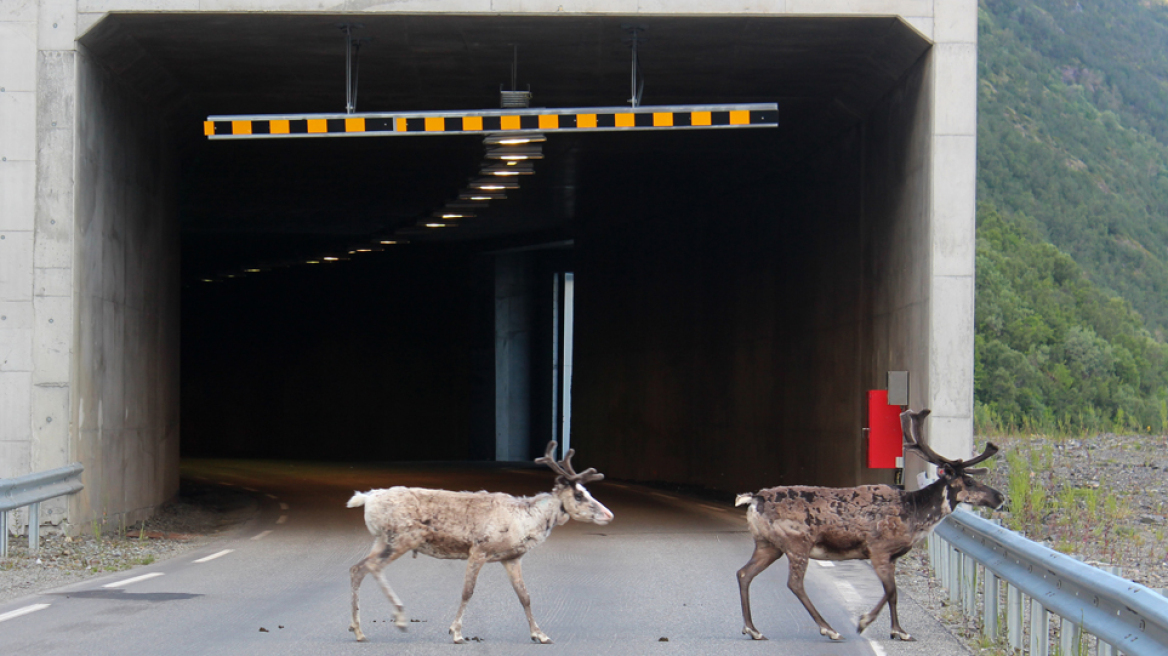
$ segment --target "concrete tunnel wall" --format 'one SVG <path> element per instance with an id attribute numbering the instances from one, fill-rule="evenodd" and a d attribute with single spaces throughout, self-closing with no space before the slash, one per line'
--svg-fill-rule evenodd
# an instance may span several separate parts
<path id="1" fill-rule="evenodd" d="M 866 424 L 866 390 L 884 388 L 887 370 L 909 370 L 915 408 L 928 399 L 927 335 L 929 238 L 927 194 L 929 185 L 928 55 L 860 123 L 809 159 L 778 173 L 763 163 L 765 152 L 736 151 L 723 162 L 703 152 L 665 166 L 650 154 L 622 165 L 598 163 L 612 192 L 591 201 L 577 244 L 578 337 L 573 441 L 585 462 L 613 477 L 697 485 L 732 492 L 783 484 L 853 485 L 859 482 L 891 482 L 891 470 L 868 470 L 859 429 Z M 631 174 L 653 169 L 653 176 Z"/>
<path id="2" fill-rule="evenodd" d="M 0 10 L 0 89 L 0 317 L 0 476 L 14 476 L 80 460 L 86 465 L 88 496 L 72 498 L 67 519 L 76 528 L 98 517 L 138 516 L 173 493 L 177 472 L 173 429 L 178 417 L 175 306 L 170 241 L 174 239 L 170 172 L 159 123 L 162 112 L 117 86 L 118 69 L 89 63 L 76 40 L 110 11 L 140 11 L 138 0 L 15 0 Z M 854 169 L 836 201 L 847 219 L 819 207 L 781 204 L 775 215 L 827 218 L 867 229 L 860 241 L 844 244 L 870 267 L 859 276 L 825 270 L 805 272 L 815 289 L 853 291 L 858 279 L 873 283 L 856 308 L 834 308 L 815 329 L 792 335 L 728 335 L 730 346 L 698 350 L 694 356 L 710 358 L 723 347 L 733 354 L 738 396 L 714 395 L 751 410 L 734 424 L 712 412 L 690 427 L 685 417 L 661 421 L 647 404 L 637 421 L 665 439 L 688 433 L 680 448 L 638 447 L 639 431 L 613 424 L 612 406 L 623 402 L 612 385 L 587 391 L 585 381 L 604 373 L 605 358 L 578 374 L 575 417 L 583 460 L 617 475 L 724 486 L 723 463 L 754 459 L 784 460 L 779 477 L 769 464 L 734 482 L 734 488 L 777 484 L 796 476 L 816 482 L 849 483 L 869 477 L 856 469 L 857 449 L 831 450 L 837 435 L 856 437 L 862 410 L 856 395 L 881 384 L 883 370 L 906 368 L 912 373 L 912 405 L 933 407 L 929 430 L 936 449 L 955 458 L 972 448 L 973 212 L 976 116 L 976 3 L 972 0 L 790 0 L 754 10 L 761 14 L 899 15 L 936 45 L 908 80 L 815 164 L 826 172 L 833 158 Z M 791 340 L 800 358 L 782 363 L 797 375 L 828 365 L 841 378 L 800 391 L 785 371 L 763 372 L 751 360 Z M 459 2 L 416 2 L 375 11 L 537 13 L 539 7 L 496 0 Z M 116 158 L 88 116 L 101 116 L 96 101 L 127 111 L 108 125 L 148 127 Z M 569 13 L 642 14 L 637 2 L 599 0 L 559 4 Z M 766 390 L 793 392 L 781 407 L 827 411 L 823 421 L 797 423 L 774 412 Z M 237 11 L 304 11 L 300 3 L 242 0 L 213 8 Z M 674 5 L 661 12 L 750 14 L 729 2 Z M 731 427 L 744 429 L 753 437 L 722 454 L 709 437 Z M 775 458 L 778 431 L 806 435 L 797 458 Z M 813 456 L 826 452 L 849 464 L 812 474 L 804 471 Z M 163 1 L 150 5 L 158 11 L 202 11 L 210 5 L 196 0 Z M 773 288 L 805 312 L 823 310 L 814 297 Z M 629 374 L 644 376 L 651 357 L 630 352 Z M 740 270 L 753 294 L 765 295 L 767 282 Z M 365 11 L 365 3 L 336 2 L 327 11 Z M 658 382 L 644 394 L 677 394 Z M 121 172 L 123 185 L 99 174 L 110 169 Z M 596 301 L 581 283 L 582 305 Z M 700 390 L 692 390 L 683 400 L 704 401 Z M 615 449 L 607 431 L 626 437 Z M 650 470 L 655 457 L 664 464 L 663 474 Z M 121 412 L 121 421 L 106 425 L 111 412 Z M 139 287 L 128 276 L 155 280 Z M 136 65 L 131 51 L 121 65 Z"/>

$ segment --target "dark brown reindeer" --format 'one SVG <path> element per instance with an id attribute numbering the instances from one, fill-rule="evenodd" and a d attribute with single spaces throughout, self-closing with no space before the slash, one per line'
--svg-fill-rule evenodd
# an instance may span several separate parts
<path id="1" fill-rule="evenodd" d="M 373 575 L 394 607 L 395 626 L 404 631 L 409 626 L 402 603 L 390 587 L 382 572 L 388 564 L 410 551 L 442 559 L 462 559 L 468 561 L 461 604 L 449 631 L 455 643 L 463 643 L 462 617 L 473 592 L 478 573 L 486 562 L 502 562 L 526 614 L 532 640 L 541 643 L 552 642 L 538 626 L 532 614 L 529 595 L 522 578 L 520 559 L 530 550 L 543 542 L 554 528 L 572 519 L 604 525 L 613 520 L 613 514 L 590 495 L 584 484 L 605 478 L 592 467 L 577 474 L 570 463 L 575 451 L 571 448 L 560 463 L 554 460 L 555 441 L 549 443 L 545 455 L 534 461 L 549 466 L 557 475 L 552 492 L 529 497 L 517 497 L 503 493 L 459 492 L 421 488 L 396 487 L 355 494 L 347 504 L 349 508 L 365 506 L 365 524 L 376 539 L 368 555 L 351 568 L 352 598 L 352 621 L 350 628 L 359 642 L 366 639 L 360 628 L 358 597 L 360 584 L 367 573 Z"/>
<path id="2" fill-rule="evenodd" d="M 835 641 L 843 638 L 818 613 L 805 591 L 803 582 L 809 559 L 826 560 L 869 559 L 884 588 L 884 595 L 872 610 L 860 617 L 857 630 L 862 633 L 888 603 L 891 621 L 891 637 L 908 641 L 914 639 L 898 624 L 895 562 L 928 534 L 959 502 L 996 508 L 1004 502 L 1003 494 L 971 478 L 987 470 L 971 468 L 999 451 L 991 442 L 981 454 L 970 460 L 950 460 L 937 455 L 920 437 L 920 426 L 930 410 L 918 412 L 906 411 L 900 415 L 907 447 L 938 467 L 938 480 L 921 490 L 908 492 L 885 485 L 869 485 L 851 488 L 784 486 L 739 495 L 735 505 L 749 504 L 746 518 L 756 544 L 750 561 L 737 572 L 744 623 L 743 633 L 758 641 L 766 639 L 753 625 L 748 591 L 753 578 L 786 553 L 789 563 L 788 585 L 821 629 L 820 633 Z"/>

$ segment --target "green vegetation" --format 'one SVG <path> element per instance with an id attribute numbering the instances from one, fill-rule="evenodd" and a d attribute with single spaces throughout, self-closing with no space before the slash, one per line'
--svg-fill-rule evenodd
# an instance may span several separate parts
<path id="1" fill-rule="evenodd" d="M 981 0 L 979 18 L 979 145 L 978 278 L 975 392 L 978 432 L 1021 431 L 1066 434 L 1081 431 L 1168 431 L 1168 222 L 1168 6 L 1159 1 L 1113 0 L 1085 3 L 1070 0 Z"/>

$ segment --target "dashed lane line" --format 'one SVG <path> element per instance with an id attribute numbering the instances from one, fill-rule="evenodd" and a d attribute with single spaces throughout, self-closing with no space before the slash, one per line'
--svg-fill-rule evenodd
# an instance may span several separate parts
<path id="1" fill-rule="evenodd" d="M 276 500 L 274 499 L 278 499 L 278 496 L 275 495 L 270 493 L 267 493 L 266 496 L 271 499 Z"/>
<path id="2" fill-rule="evenodd" d="M 233 549 L 226 549 L 199 559 L 192 561 L 195 563 L 204 563 L 221 557 L 233 552 Z"/>
<path id="3" fill-rule="evenodd" d="M 35 612 L 49 607 L 51 604 L 33 604 L 0 615 L 0 622 L 2 622 Z"/>
<path id="4" fill-rule="evenodd" d="M 161 572 L 154 572 L 116 582 L 103 585 L 104 588 L 116 588 L 165 575 Z"/>
<path id="5" fill-rule="evenodd" d="M 273 532 L 272 530 L 266 530 L 252 537 L 251 540 L 255 541 L 261 539 L 265 537 Z"/>
<path id="6" fill-rule="evenodd" d="M 284 524 L 287 520 L 287 515 L 282 515 L 276 520 L 275 524 Z"/>
<path id="7" fill-rule="evenodd" d="M 279 506 L 281 510 L 286 511 L 290 508 L 289 507 L 288 504 L 284 502 L 280 502 Z"/>

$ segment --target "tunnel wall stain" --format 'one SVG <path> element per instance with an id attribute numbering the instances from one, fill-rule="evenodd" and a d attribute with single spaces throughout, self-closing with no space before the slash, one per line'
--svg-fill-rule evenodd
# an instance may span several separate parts
<path id="1" fill-rule="evenodd" d="M 97 520 L 110 528 L 146 517 L 178 491 L 180 327 L 179 242 L 176 193 L 177 164 L 174 146 L 165 136 L 170 132 L 156 108 L 80 47 L 77 56 L 77 165 L 74 250 L 75 256 L 74 410 L 76 419 L 70 449 L 85 468 L 85 489 L 72 499 L 71 523 L 80 527 Z"/>

